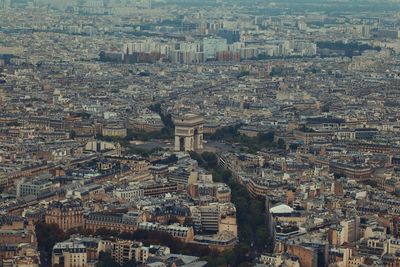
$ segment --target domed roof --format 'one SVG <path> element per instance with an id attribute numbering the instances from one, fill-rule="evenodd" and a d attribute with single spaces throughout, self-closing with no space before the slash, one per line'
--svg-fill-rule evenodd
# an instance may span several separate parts
<path id="1" fill-rule="evenodd" d="M 275 214 L 284 214 L 291 213 L 293 212 L 293 208 L 290 207 L 284 204 L 282 204 L 277 206 L 276 206 L 270 209 L 270 213 Z"/>

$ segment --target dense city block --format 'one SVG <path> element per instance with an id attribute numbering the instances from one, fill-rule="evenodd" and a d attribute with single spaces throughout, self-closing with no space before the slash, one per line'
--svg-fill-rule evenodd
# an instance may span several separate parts
<path id="1" fill-rule="evenodd" d="M 400 267 L 400 0 L 22 0 L 0 0 L 0 267 L 222 267 L 226 266 L 289 267 Z"/>

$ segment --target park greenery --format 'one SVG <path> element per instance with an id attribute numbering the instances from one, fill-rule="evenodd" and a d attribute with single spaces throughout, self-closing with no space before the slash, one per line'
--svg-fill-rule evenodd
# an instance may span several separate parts
<path id="1" fill-rule="evenodd" d="M 96 263 L 96 267 L 135 267 L 137 266 L 137 262 L 135 260 L 131 260 L 121 265 L 113 260 L 111 255 L 109 254 L 111 253 L 101 252 L 99 254 L 98 262 Z"/>
<path id="2" fill-rule="evenodd" d="M 220 141 L 228 143 L 233 145 L 237 144 L 240 145 L 245 152 L 255 153 L 263 149 L 269 149 L 274 148 L 285 149 L 285 142 L 281 139 L 274 143 L 274 132 L 258 133 L 256 137 L 251 137 L 241 134 L 238 130 L 243 126 L 239 123 L 238 125 L 225 127 L 218 129 L 214 134 L 205 135 L 205 139 L 216 141 Z"/>
<path id="3" fill-rule="evenodd" d="M 237 79 L 239 79 L 243 77 L 249 76 L 250 74 L 250 72 L 248 71 L 243 71 L 239 72 L 236 76 Z"/>
<path id="4" fill-rule="evenodd" d="M 222 142 L 230 144 L 233 146 L 239 145 L 242 152 L 255 153 L 261 150 L 275 148 L 282 149 L 286 148 L 285 142 L 280 138 L 276 143 L 274 140 L 274 133 L 272 132 L 258 133 L 257 136 L 253 137 L 241 134 L 239 131 L 243 124 L 239 124 L 232 126 L 222 127 L 212 134 L 205 134 L 203 139 Z M 165 140 L 171 140 L 174 136 L 174 125 L 170 114 L 166 115 L 162 114 L 160 102 L 149 106 L 150 110 L 159 114 L 164 125 L 161 131 L 155 132 L 136 132 L 129 129 L 126 137 L 114 137 L 98 135 L 95 137 L 99 140 L 110 142 L 117 142 L 121 144 L 128 153 L 136 154 L 144 156 L 147 156 L 154 152 L 162 150 L 161 148 L 145 149 L 132 144 L 131 143 L 132 140 L 146 141 L 158 139 Z"/>
<path id="5" fill-rule="evenodd" d="M 174 125 L 170 114 L 164 115 L 161 111 L 161 104 L 157 103 L 158 104 L 150 105 L 149 109 L 159 114 L 164 125 L 164 127 L 159 131 L 149 132 L 139 131 L 135 131 L 128 129 L 126 137 L 117 137 L 105 136 L 98 134 L 95 139 L 108 142 L 120 143 L 127 153 L 140 155 L 147 156 L 162 149 L 158 147 L 150 149 L 146 149 L 130 143 L 134 140 L 142 141 L 159 140 L 166 140 L 174 138 Z"/>
<path id="6" fill-rule="evenodd" d="M 145 157 L 149 156 L 150 155 L 155 152 L 163 150 L 162 148 L 158 147 L 152 148 L 150 149 L 141 147 L 137 145 L 131 143 L 131 141 L 136 140 L 142 141 L 142 138 L 134 138 L 135 133 L 128 129 L 128 133 L 126 137 L 116 137 L 97 135 L 96 138 L 98 140 L 107 142 L 118 143 L 123 147 L 128 154 L 132 154 L 139 155 Z M 137 133 L 144 136 L 146 133 Z M 151 137 L 151 132 L 146 134 L 150 135 Z"/>
<path id="7" fill-rule="evenodd" d="M 170 155 L 169 157 L 153 161 L 152 164 L 171 165 L 177 162 L 178 160 L 177 156 L 174 154 Z"/>
<path id="8" fill-rule="evenodd" d="M 352 57 L 358 55 L 367 50 L 374 50 L 378 51 L 382 50 L 378 47 L 374 47 L 368 44 L 364 44 L 356 42 L 344 43 L 339 41 L 339 42 L 324 41 L 322 42 L 317 42 L 317 46 L 320 50 L 321 49 L 340 50 L 345 52 L 345 56 L 350 57 Z"/>

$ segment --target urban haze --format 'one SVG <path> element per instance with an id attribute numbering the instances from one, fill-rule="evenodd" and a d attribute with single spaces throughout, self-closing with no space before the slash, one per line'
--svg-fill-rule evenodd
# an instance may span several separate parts
<path id="1" fill-rule="evenodd" d="M 400 267 L 400 0 L 37 0 L 0 0 L 0 267 L 322 267 Z"/>

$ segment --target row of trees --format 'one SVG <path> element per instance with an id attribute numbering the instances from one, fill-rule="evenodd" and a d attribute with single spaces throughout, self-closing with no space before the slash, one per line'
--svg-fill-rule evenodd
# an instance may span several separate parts
<path id="1" fill-rule="evenodd" d="M 239 123 L 238 125 L 220 128 L 214 134 L 206 135 L 205 138 L 215 141 L 223 141 L 232 144 L 238 144 L 243 147 L 247 148 L 247 152 L 251 153 L 255 153 L 263 149 L 276 148 L 285 149 L 286 147 L 284 140 L 280 138 L 276 143 L 274 140 L 274 132 L 259 133 L 254 137 L 250 137 L 242 134 L 238 131 L 243 125 Z"/>
<path id="2" fill-rule="evenodd" d="M 160 115 L 161 119 L 163 123 L 167 129 L 173 129 L 174 127 L 174 126 L 171 115 L 170 114 L 166 115 L 164 115 L 161 109 L 161 103 L 155 103 L 149 107 L 150 110 Z"/>
<path id="3" fill-rule="evenodd" d="M 51 264 L 51 256 L 52 250 L 55 244 L 66 240 L 73 234 L 78 234 L 86 236 L 97 236 L 111 240 L 118 238 L 126 240 L 138 241 L 143 242 L 143 244 L 147 246 L 152 245 L 157 245 L 168 246 L 174 253 L 178 253 L 198 256 L 199 257 L 203 257 L 211 255 L 215 257 L 219 254 L 204 246 L 182 242 L 181 240 L 173 237 L 169 234 L 164 232 L 139 230 L 135 232 L 131 233 L 114 231 L 103 228 L 94 232 L 86 229 L 80 228 L 72 229 L 66 232 L 59 228 L 57 224 L 47 224 L 41 223 L 36 225 L 36 231 L 39 248 L 41 252 L 42 261 L 46 267 Z M 117 262 L 111 264 L 112 260 L 105 254 L 103 254 L 104 257 L 99 259 L 99 266 L 119 266 Z"/>
<path id="4" fill-rule="evenodd" d="M 37 223 L 35 226 L 35 230 L 38 243 L 38 247 L 41 253 L 40 255 L 41 257 L 42 266 L 51 266 L 51 262 L 52 250 L 56 243 L 64 241 L 68 239 L 71 235 L 76 234 L 86 235 L 87 236 L 93 234 L 93 232 L 80 228 L 72 229 L 65 232 L 56 224 Z"/>
<path id="5" fill-rule="evenodd" d="M 134 260 L 133 260 L 126 262 L 123 264 L 122 265 L 114 261 L 110 253 L 102 252 L 100 252 L 98 262 L 96 263 L 96 267 L 135 267 L 137 266 L 137 262 Z"/>
<path id="6" fill-rule="evenodd" d="M 239 243 L 235 246 L 234 250 L 220 254 L 203 246 L 185 243 L 173 237 L 166 233 L 159 232 L 139 231 L 132 233 L 121 233 L 105 229 L 101 229 L 95 232 L 82 229 L 75 229 L 65 233 L 56 224 L 37 224 L 36 229 L 38 241 L 45 262 L 50 262 L 52 249 L 55 243 L 63 241 L 69 238 L 71 234 L 78 234 L 100 236 L 104 238 L 113 238 L 117 237 L 122 239 L 135 240 L 141 241 L 146 245 L 154 244 L 168 246 L 173 252 L 198 256 L 209 262 L 209 266 L 250 266 L 251 260 L 256 252 L 269 251 L 273 250 L 271 238 L 268 235 L 265 220 L 265 209 L 263 200 L 251 198 L 248 192 L 232 175 L 231 171 L 221 168 L 218 164 L 217 154 L 206 152 L 199 154 L 192 152 L 191 156 L 198 161 L 200 166 L 212 172 L 214 181 L 219 182 L 226 182 L 231 189 L 232 201 L 236 207 L 239 232 Z M 98 266 L 118 266 L 110 264 L 110 258 L 105 255 L 100 261 Z"/>
<path id="7" fill-rule="evenodd" d="M 239 232 L 239 242 L 233 251 L 227 252 L 217 257 L 206 257 L 205 260 L 209 261 L 209 266 L 220 266 L 224 265 L 241 266 L 247 266 L 254 253 L 264 251 L 273 251 L 273 238 L 268 236 L 267 227 L 265 221 L 265 210 L 264 201 L 259 199 L 255 199 L 250 196 L 246 188 L 239 183 L 232 175 L 230 171 L 220 167 L 218 164 L 218 159 L 216 154 L 208 152 L 200 154 L 193 152 L 191 154 L 192 158 L 197 160 L 200 166 L 212 172 L 214 181 L 217 182 L 224 182 L 231 188 L 232 200 L 236 207 L 236 213 Z"/>

